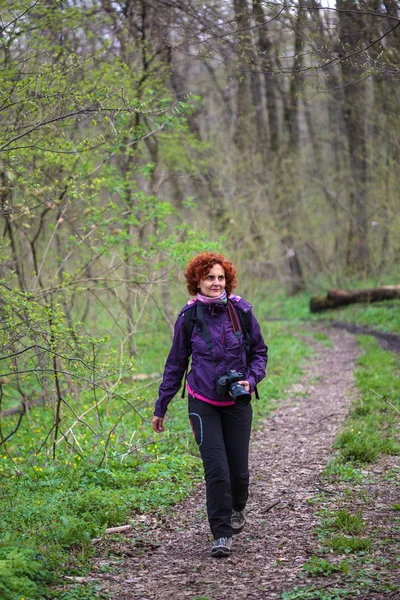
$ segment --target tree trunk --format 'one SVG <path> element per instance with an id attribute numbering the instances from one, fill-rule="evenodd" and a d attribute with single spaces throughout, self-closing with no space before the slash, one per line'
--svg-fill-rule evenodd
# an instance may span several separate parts
<path id="1" fill-rule="evenodd" d="M 253 72 L 255 63 L 254 56 L 253 40 L 249 32 L 251 23 L 247 0 L 234 0 L 233 2 L 238 32 L 238 49 L 240 70 L 237 94 L 237 124 L 235 140 L 239 149 L 245 151 L 251 148 L 253 135 L 256 140 L 256 150 L 262 153 L 265 151 L 266 133 L 260 80 L 259 73 Z M 253 122 L 249 131 L 249 123 Z"/>
<path id="2" fill-rule="evenodd" d="M 271 43 L 268 37 L 265 22 L 265 13 L 259 0 L 253 0 L 253 16 L 258 26 L 257 30 L 258 34 L 258 44 L 260 52 L 260 61 L 264 75 L 265 89 L 269 131 L 269 146 L 272 153 L 278 152 L 280 142 L 279 129 L 279 117 L 276 94 L 276 84 L 272 72 L 271 47 Z"/>
<path id="3" fill-rule="evenodd" d="M 290 81 L 288 101 L 286 104 L 285 119 L 289 135 L 290 148 L 295 152 L 299 148 L 300 142 L 299 115 L 299 101 L 301 81 L 302 56 L 303 36 L 302 10 L 299 7 L 294 28 L 294 56 L 291 79 Z"/>
<path id="4" fill-rule="evenodd" d="M 310 312 L 314 313 L 328 309 L 332 309 L 355 303 L 367 303 L 378 302 L 388 300 L 400 299 L 400 285 L 396 286 L 384 286 L 375 288 L 355 290 L 347 290 L 333 289 L 329 290 L 326 296 L 320 297 L 313 297 L 310 301 Z"/>
<path id="5" fill-rule="evenodd" d="M 305 284 L 302 270 L 299 258 L 297 253 L 294 247 L 294 241 L 291 235 L 288 235 L 282 238 L 281 242 L 285 249 L 286 259 L 287 266 L 290 273 L 290 279 L 291 287 L 290 294 L 293 295 L 305 290 Z"/>
<path id="6" fill-rule="evenodd" d="M 367 152 L 365 122 L 366 102 L 366 91 L 365 78 L 363 78 L 362 65 L 358 64 L 359 56 L 355 57 L 342 58 L 341 62 L 342 80 L 344 91 L 344 117 L 347 136 L 349 155 L 349 170 L 351 175 L 349 195 L 350 203 L 353 215 L 353 226 L 350 230 L 347 266 L 349 270 L 365 275 L 369 270 L 369 259 L 367 215 Z M 363 46 L 365 35 L 365 24 L 363 16 L 359 12 L 358 7 L 353 0 L 338 0 L 337 5 L 339 12 L 341 54 L 345 56 L 358 50 Z"/>

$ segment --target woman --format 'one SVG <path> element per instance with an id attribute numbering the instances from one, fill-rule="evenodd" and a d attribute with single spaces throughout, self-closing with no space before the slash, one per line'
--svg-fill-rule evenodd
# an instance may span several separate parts
<path id="1" fill-rule="evenodd" d="M 189 416 L 195 438 L 200 450 L 204 468 L 206 484 L 207 514 L 214 541 L 210 554 L 215 557 L 230 555 L 233 534 L 240 534 L 245 524 L 244 509 L 247 501 L 249 482 L 248 456 L 252 414 L 250 399 L 258 382 L 264 378 L 267 364 L 267 350 L 257 321 L 248 302 L 232 293 L 237 283 L 235 267 L 220 253 L 204 252 L 192 259 L 187 266 L 185 273 L 189 293 L 194 296 L 180 312 L 175 325 L 173 344 L 167 359 L 152 422 L 153 430 L 158 433 L 164 431 L 164 417 L 169 403 L 178 391 L 187 368 L 190 354 L 192 358 L 191 368 L 187 376 Z"/>

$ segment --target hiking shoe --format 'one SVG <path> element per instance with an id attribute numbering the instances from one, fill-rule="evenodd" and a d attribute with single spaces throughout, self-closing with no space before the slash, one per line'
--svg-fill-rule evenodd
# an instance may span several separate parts
<path id="1" fill-rule="evenodd" d="M 232 538 L 223 537 L 218 539 L 214 540 L 214 543 L 211 549 L 211 556 L 216 557 L 221 557 L 228 556 L 231 551 L 232 542 Z"/>
<path id="2" fill-rule="evenodd" d="M 240 533 L 243 529 L 245 525 L 246 521 L 243 511 L 237 511 L 233 510 L 232 512 L 231 521 L 232 533 L 236 535 Z"/>

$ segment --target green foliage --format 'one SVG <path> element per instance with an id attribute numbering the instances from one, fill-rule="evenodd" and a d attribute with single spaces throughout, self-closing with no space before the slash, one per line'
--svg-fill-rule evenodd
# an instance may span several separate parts
<path id="1" fill-rule="evenodd" d="M 291 591 L 282 593 L 281 598 L 284 600 L 338 600 L 349 597 L 349 592 L 348 588 L 336 588 L 332 586 L 333 590 L 325 589 L 322 590 L 311 586 L 302 588 L 296 586 Z"/>
<path id="2" fill-rule="evenodd" d="M 395 333 L 400 333 L 400 300 L 387 301 L 368 304 L 356 304 L 334 310 L 327 311 L 316 317 L 318 319 L 325 319 L 351 323 L 362 326 L 366 326 L 378 331 L 390 332 Z"/>
<path id="3" fill-rule="evenodd" d="M 338 448 L 343 459 L 357 463 L 368 463 L 373 461 L 380 453 L 399 454 L 400 446 L 396 439 L 396 424 L 398 420 L 396 411 L 385 401 L 387 397 L 396 409 L 400 407 L 400 396 L 398 378 L 400 360 L 397 355 L 380 349 L 376 341 L 368 337 L 360 337 L 360 343 L 364 351 L 358 362 L 358 366 L 355 372 L 356 380 L 361 393 L 360 398 L 353 404 L 350 416 L 335 443 L 335 447 Z"/>
<path id="4" fill-rule="evenodd" d="M 326 334 L 322 332 L 315 332 L 313 335 L 314 339 L 317 341 L 322 343 L 328 347 L 332 347 L 333 345 L 331 340 L 329 336 Z"/>
<path id="5" fill-rule="evenodd" d="M 22 598 L 26 600 L 33 600 L 41 597 L 38 581 L 39 576 L 43 579 L 46 574 L 42 557 L 38 557 L 33 549 L 15 545 L 11 543 L 9 536 L 0 540 L 0 597 L 4 600 L 14 600 Z"/>
<path id="6" fill-rule="evenodd" d="M 351 462 L 344 462 L 341 456 L 335 455 L 330 458 L 327 465 L 322 474 L 323 477 L 330 481 L 340 480 L 345 481 L 359 482 L 363 481 L 364 477 L 359 468 Z"/>
<path id="7" fill-rule="evenodd" d="M 347 553 L 364 552 L 370 548 L 372 544 L 372 540 L 355 536 L 334 535 L 328 540 L 328 545 L 332 548 L 334 552 L 342 552 Z"/>
<path id="8" fill-rule="evenodd" d="M 313 555 L 310 560 L 303 565 L 302 569 L 307 573 L 312 576 L 321 576 L 319 575 L 327 576 L 333 573 L 338 572 L 347 573 L 349 569 L 349 564 L 345 561 L 341 561 L 337 564 L 333 563 L 326 559 Z"/>
<path id="9" fill-rule="evenodd" d="M 337 512 L 332 520 L 330 524 L 333 529 L 337 530 L 349 535 L 360 533 L 365 529 L 365 525 L 360 515 L 351 513 L 346 509 L 342 509 Z"/>
<path id="10" fill-rule="evenodd" d="M 70 588 L 68 590 L 58 593 L 56 592 L 54 596 L 58 600 L 109 600 L 109 596 L 99 591 L 94 585 L 88 584 L 83 584 L 75 585 L 71 584 Z"/>

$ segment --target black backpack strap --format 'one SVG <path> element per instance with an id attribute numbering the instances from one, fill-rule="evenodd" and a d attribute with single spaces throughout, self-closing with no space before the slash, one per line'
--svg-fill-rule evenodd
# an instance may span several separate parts
<path id="1" fill-rule="evenodd" d="M 184 334 L 186 346 L 188 357 L 192 355 L 191 339 L 194 327 L 196 322 L 197 304 L 193 304 L 193 305 L 186 309 L 184 313 Z M 185 398 L 185 394 L 189 363 L 185 372 L 182 390 L 181 398 Z"/>
<path id="2" fill-rule="evenodd" d="M 187 353 L 189 357 L 192 352 L 191 343 L 191 339 L 196 320 L 197 304 L 193 304 L 193 305 L 186 309 L 184 313 L 184 331 Z"/>
<path id="3" fill-rule="evenodd" d="M 196 323 L 204 340 L 207 348 L 210 352 L 212 358 L 214 361 L 212 347 L 211 336 L 206 323 L 202 306 L 196 303 L 186 309 L 184 313 L 184 331 L 187 353 L 189 357 L 192 354 L 191 339 L 194 327 Z M 181 397 L 184 398 L 188 371 L 188 367 L 185 373 L 183 387 Z"/>
<path id="4" fill-rule="evenodd" d="M 197 305 L 197 317 L 196 321 L 200 328 L 200 331 L 206 344 L 207 349 L 209 350 L 212 357 L 212 349 L 211 336 L 209 330 L 205 321 L 203 309 L 201 305 Z"/>

